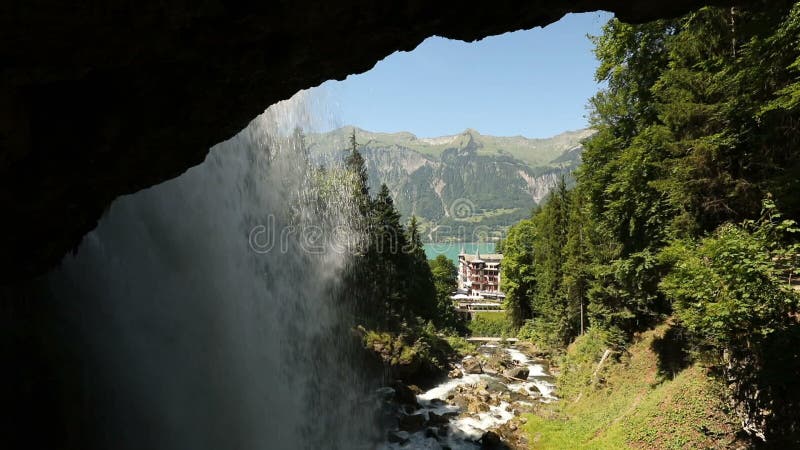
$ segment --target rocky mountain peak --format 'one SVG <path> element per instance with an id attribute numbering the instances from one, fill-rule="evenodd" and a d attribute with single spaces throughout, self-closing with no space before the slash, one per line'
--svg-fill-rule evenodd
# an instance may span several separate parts
<path id="1" fill-rule="evenodd" d="M 470 127 L 456 135 L 421 138 L 410 132 L 379 133 L 355 128 L 357 141 L 361 144 L 373 192 L 384 182 L 389 188 L 403 217 L 417 216 L 429 240 L 468 239 L 478 229 L 501 235 L 508 226 L 529 215 L 531 210 L 546 197 L 561 176 L 569 176 L 580 162 L 583 139 L 592 135 L 593 130 L 568 131 L 546 139 L 531 139 L 520 136 L 504 137 L 485 135 Z M 349 144 L 348 139 L 354 127 L 350 126 L 327 133 L 309 135 L 308 140 L 312 148 L 312 154 L 321 159 L 334 160 L 341 158 Z M 450 214 L 456 205 L 469 212 L 467 216 Z"/>

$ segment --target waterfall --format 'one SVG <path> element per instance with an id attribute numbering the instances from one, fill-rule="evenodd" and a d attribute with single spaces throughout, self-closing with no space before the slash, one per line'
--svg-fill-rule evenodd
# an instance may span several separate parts
<path id="1" fill-rule="evenodd" d="M 84 428 L 91 430 L 91 445 L 98 448 L 165 449 L 284 449 L 320 448 L 358 448 L 369 439 L 371 404 L 360 403 L 369 384 L 353 361 L 351 339 L 336 301 L 344 288 L 338 281 L 349 260 L 340 243 L 360 235 L 351 222 L 352 212 L 346 184 L 328 183 L 327 207 L 319 207 L 320 187 L 306 158 L 299 130 L 313 123 L 308 92 L 270 108 L 233 139 L 213 147 L 204 163 L 163 184 L 116 200 L 93 232 L 86 236 L 78 250 L 43 280 L 50 300 L 56 305 L 65 346 L 70 348 L 78 367 Z"/>

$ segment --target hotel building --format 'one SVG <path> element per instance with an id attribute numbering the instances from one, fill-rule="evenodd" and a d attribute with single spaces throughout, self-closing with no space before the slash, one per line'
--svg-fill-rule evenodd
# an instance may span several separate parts
<path id="1" fill-rule="evenodd" d="M 482 255 L 478 252 L 474 255 L 465 254 L 463 250 L 459 255 L 458 282 L 458 291 L 469 296 L 477 296 L 485 298 L 498 299 L 502 299 L 506 296 L 500 291 L 501 267 L 502 254 L 490 254 Z"/>

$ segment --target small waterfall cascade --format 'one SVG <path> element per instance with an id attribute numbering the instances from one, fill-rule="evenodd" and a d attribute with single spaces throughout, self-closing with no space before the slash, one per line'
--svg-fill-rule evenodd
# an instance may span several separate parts
<path id="1" fill-rule="evenodd" d="M 205 162 L 171 181 L 116 200 L 94 231 L 85 237 L 78 250 L 42 281 L 59 315 L 63 345 L 70 348 L 81 392 L 76 401 L 86 416 L 77 421 L 91 434 L 92 447 L 123 449 L 246 449 L 366 448 L 375 427 L 371 420 L 372 406 L 362 394 L 372 389 L 353 357 L 352 339 L 338 300 L 346 288 L 339 280 L 348 263 L 348 245 L 359 238 L 347 183 L 324 181 L 325 173 L 308 162 L 301 131 L 316 121 L 311 112 L 312 93 L 302 92 L 290 100 L 272 106 L 235 137 L 212 148 Z"/>

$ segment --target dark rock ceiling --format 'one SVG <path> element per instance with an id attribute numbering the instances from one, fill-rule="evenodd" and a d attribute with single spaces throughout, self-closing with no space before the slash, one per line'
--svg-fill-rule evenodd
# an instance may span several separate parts
<path id="1" fill-rule="evenodd" d="M 411 50 L 431 34 L 469 41 L 505 32 L 550 24 L 569 12 L 608 10 L 624 21 L 638 22 L 675 15 L 708 3 L 729 4 L 733 1 L 572 0 L 467 2 L 410 0 L 398 1 L 350 0 L 327 2 L 314 0 L 280 1 L 121 1 L 113 3 L 78 1 L 30 0 L 0 4 L 0 203 L 2 210 L 0 284 L 31 277 L 52 267 L 92 229 L 113 199 L 164 181 L 201 162 L 211 145 L 229 138 L 272 103 L 292 96 L 296 91 L 367 70 L 395 50 Z"/>

